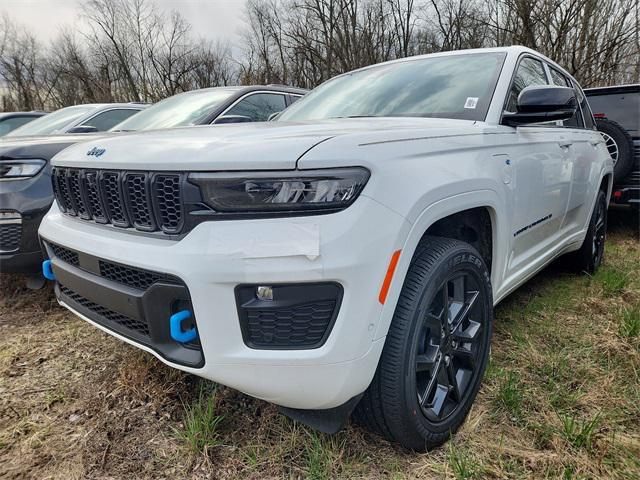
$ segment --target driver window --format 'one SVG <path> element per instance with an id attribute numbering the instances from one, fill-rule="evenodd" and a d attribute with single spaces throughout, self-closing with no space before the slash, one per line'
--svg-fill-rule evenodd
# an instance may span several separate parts
<path id="1" fill-rule="evenodd" d="M 506 110 L 510 112 L 516 112 L 517 100 L 520 93 L 523 89 L 529 86 L 540 85 L 547 85 L 548 83 L 542 62 L 530 57 L 525 57 L 519 63 L 508 98 Z"/>

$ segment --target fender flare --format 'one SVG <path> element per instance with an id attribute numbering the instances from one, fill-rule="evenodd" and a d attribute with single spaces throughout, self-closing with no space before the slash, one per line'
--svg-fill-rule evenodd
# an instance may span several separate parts
<path id="1" fill-rule="evenodd" d="M 508 245 L 508 232 L 506 228 L 507 222 L 498 219 L 504 218 L 505 213 L 503 203 L 495 190 L 483 189 L 458 194 L 438 200 L 423 208 L 407 235 L 402 246 L 402 252 L 394 273 L 385 303 L 383 307 L 374 338 L 376 340 L 386 336 L 392 320 L 400 293 L 414 253 L 420 240 L 428 229 L 438 220 L 462 211 L 480 207 L 489 209 L 492 226 L 492 247 L 493 265 L 491 275 L 492 283 L 499 281 L 503 274 L 506 255 L 499 255 Z"/>

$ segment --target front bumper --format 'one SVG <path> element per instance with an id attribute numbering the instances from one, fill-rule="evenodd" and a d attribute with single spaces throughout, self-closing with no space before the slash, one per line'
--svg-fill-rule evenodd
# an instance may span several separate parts
<path id="1" fill-rule="evenodd" d="M 39 271 L 42 260 L 42 253 L 38 238 L 38 230 L 40 223 L 52 204 L 53 196 L 49 173 L 46 168 L 35 177 L 21 180 L 4 181 L 0 184 L 1 188 L 0 197 L 0 212 L 19 213 L 21 217 L 19 223 L 4 222 L 0 219 L 0 249 L 0 273 L 35 273 Z"/>
<path id="2" fill-rule="evenodd" d="M 373 339 L 383 310 L 377 298 L 392 252 L 401 247 L 410 226 L 404 218 L 365 196 L 361 196 L 356 203 L 341 213 L 313 217 L 205 222 L 199 225 L 179 242 L 92 224 L 65 216 L 54 206 L 42 222 L 40 234 L 44 241 L 112 262 L 170 275 L 184 284 L 197 324 L 198 338 L 204 361 L 202 365 L 191 366 L 168 359 L 155 342 L 146 343 L 108 328 L 59 296 L 60 302 L 91 323 L 119 338 L 152 353 L 171 366 L 204 377 L 282 406 L 301 409 L 325 409 L 339 406 L 366 389 L 372 378 L 384 343 L 384 338 Z M 248 347 L 240 325 L 236 292 L 239 285 L 319 284 L 325 282 L 340 284 L 342 291 L 339 309 L 329 335 L 318 348 L 294 349 L 263 349 Z M 151 322 L 167 322 L 155 315 Z M 91 276 L 85 282 L 92 283 Z"/>

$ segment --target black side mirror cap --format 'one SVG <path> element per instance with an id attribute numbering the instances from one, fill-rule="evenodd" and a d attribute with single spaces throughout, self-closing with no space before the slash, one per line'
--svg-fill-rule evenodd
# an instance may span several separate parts
<path id="1" fill-rule="evenodd" d="M 98 129 L 94 126 L 84 125 L 80 125 L 72 128 L 66 133 L 94 133 L 98 132 Z"/>
<path id="2" fill-rule="evenodd" d="M 531 86 L 523 89 L 518 98 L 517 103 L 517 112 L 504 112 L 503 115 L 502 123 L 507 125 L 514 126 L 526 124 L 568 119 L 572 117 L 575 113 L 578 105 L 574 88 L 558 86 Z"/>

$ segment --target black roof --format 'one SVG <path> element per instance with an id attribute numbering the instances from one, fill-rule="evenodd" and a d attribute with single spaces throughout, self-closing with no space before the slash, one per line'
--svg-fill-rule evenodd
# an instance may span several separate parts
<path id="1" fill-rule="evenodd" d="M 630 84 L 626 85 L 622 85 L 601 87 L 589 88 L 584 88 L 585 95 L 590 96 L 606 95 L 613 94 L 636 93 L 640 93 L 640 84 Z"/>

